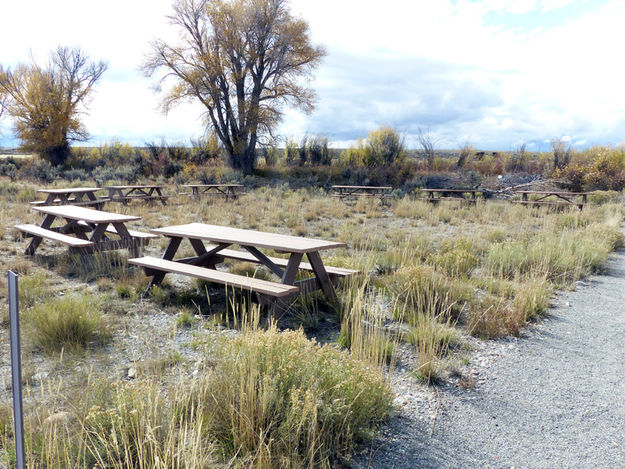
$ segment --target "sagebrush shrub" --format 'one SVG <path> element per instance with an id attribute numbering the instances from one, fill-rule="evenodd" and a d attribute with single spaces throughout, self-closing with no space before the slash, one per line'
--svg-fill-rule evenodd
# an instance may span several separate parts
<path id="1" fill-rule="evenodd" d="M 273 327 L 266 331 L 252 331 L 225 342 L 218 348 L 213 371 L 207 380 L 197 386 L 190 396 L 188 404 L 199 401 L 211 402 L 211 406 L 207 406 L 207 428 L 228 455 L 247 462 L 249 466 L 274 468 L 329 467 L 336 458 L 348 454 L 357 440 L 369 435 L 371 430 L 386 417 L 391 408 L 392 398 L 390 387 L 380 370 L 356 359 L 330 345 L 321 345 L 306 338 L 301 330 L 280 332 Z"/>

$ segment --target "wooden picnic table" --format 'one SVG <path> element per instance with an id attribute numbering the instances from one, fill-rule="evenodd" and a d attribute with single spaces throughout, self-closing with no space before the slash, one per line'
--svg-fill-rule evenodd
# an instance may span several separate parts
<path id="1" fill-rule="evenodd" d="M 41 225 L 24 224 L 16 225 L 17 229 L 28 236 L 33 237 L 25 252 L 26 255 L 33 255 L 44 238 L 65 244 L 72 249 L 85 253 L 90 253 L 88 252 L 128 248 L 135 257 L 143 245 L 156 235 L 130 230 L 126 227 L 126 223 L 141 219 L 141 217 L 107 212 L 73 205 L 65 205 L 61 206 L 53 206 L 33 207 L 34 210 L 45 215 Z M 53 226 L 56 220 L 62 221 L 61 226 Z M 109 238 L 114 235 L 114 239 Z"/>
<path id="2" fill-rule="evenodd" d="M 321 288 L 329 301 L 335 302 L 337 298 L 330 276 L 335 278 L 354 274 L 358 271 L 331 267 L 326 270 L 319 251 L 345 247 L 346 243 L 300 237 L 199 223 L 184 224 L 151 230 L 152 233 L 163 235 L 171 239 L 161 259 L 146 257 L 128 260 L 130 263 L 144 267 L 147 275 L 152 275 L 148 289 L 162 281 L 167 273 L 176 273 L 209 280 L 215 282 L 252 291 L 274 298 L 288 296 Z M 274 282 L 246 277 L 216 270 L 216 266 L 227 258 L 239 259 L 264 265 L 277 276 L 280 282 Z M 188 239 L 195 251 L 196 256 L 173 260 L 183 239 Z M 271 258 L 260 251 L 265 249 L 269 249 L 289 254 L 288 259 Z M 300 269 L 312 272 L 314 277 L 296 281 L 296 275 Z M 239 245 L 244 251 L 226 249 L 232 245 Z M 301 263 L 304 254 L 310 263 Z"/>
<path id="3" fill-rule="evenodd" d="M 476 189 L 468 188 L 470 189 L 444 188 L 422 188 L 420 191 L 428 195 L 426 199 L 429 202 L 435 203 L 442 200 L 460 200 L 472 203 L 476 203 L 478 199 L 478 194 L 482 194 L 485 192 L 480 189 Z"/>
<path id="4" fill-rule="evenodd" d="M 241 195 L 240 190 L 245 186 L 241 184 L 227 183 L 229 184 L 186 184 L 181 187 L 191 188 L 192 193 L 186 194 L 198 199 L 203 195 L 224 197 L 226 201 L 230 199 L 236 200 Z"/>
<path id="5" fill-rule="evenodd" d="M 92 206 L 101 209 L 105 202 L 110 201 L 110 199 L 96 196 L 96 192 L 103 190 L 97 187 L 78 187 L 76 188 L 38 189 L 37 193 L 47 194 L 45 201 L 37 201 L 31 202 L 32 206 L 66 205 L 87 206 Z"/>
<path id="6" fill-rule="evenodd" d="M 144 200 L 149 201 L 156 200 L 160 200 L 164 206 L 168 197 L 162 194 L 163 185 L 115 185 L 113 186 L 107 186 L 109 197 L 112 201 L 117 201 L 121 202 L 125 205 L 132 200 Z"/>
<path id="7" fill-rule="evenodd" d="M 391 192 L 393 188 L 390 186 L 378 186 L 356 185 L 332 185 L 331 187 L 334 192 L 332 195 L 341 199 L 357 197 L 373 197 L 378 198 L 383 202 L 392 197 Z"/>
<path id="8" fill-rule="evenodd" d="M 552 191 L 546 190 L 544 191 L 516 191 L 515 194 L 521 194 L 522 198 L 521 200 L 512 201 L 513 203 L 517 203 L 525 205 L 540 206 L 540 205 L 563 206 L 572 205 L 577 206 L 581 211 L 587 202 L 587 197 L 589 193 L 585 192 L 571 192 L 554 190 Z"/>

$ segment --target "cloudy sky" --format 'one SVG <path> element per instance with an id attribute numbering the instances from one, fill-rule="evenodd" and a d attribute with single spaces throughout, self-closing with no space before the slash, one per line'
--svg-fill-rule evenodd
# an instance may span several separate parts
<path id="1" fill-rule="evenodd" d="M 440 148 L 455 148 L 467 142 L 478 148 L 507 150 L 525 142 L 533 150 L 548 150 L 550 138 L 559 137 L 580 148 L 595 144 L 620 145 L 625 139 L 625 62 L 622 58 L 622 24 L 625 17 L 625 0 L 291 0 L 292 10 L 310 23 L 313 40 L 324 45 L 329 52 L 311 85 L 319 94 L 316 109 L 310 116 L 288 110 L 278 134 L 299 139 L 304 134 L 324 134 L 339 147 L 351 143 L 381 125 L 390 125 L 402 133 L 410 147 L 415 147 L 419 128 L 429 132 Z M 110 67 L 98 84 L 85 121 L 92 136 L 91 145 L 118 140 L 140 145 L 148 141 L 186 142 L 202 134 L 201 108 L 191 104 L 182 106 L 165 116 L 157 111 L 159 99 L 138 69 L 153 37 L 177 38 L 165 17 L 171 10 L 171 0 L 109 0 L 103 3 L 81 0 L 29 0 L 3 3 L 0 31 L 0 61 L 5 67 L 29 60 L 31 54 L 40 61 L 58 45 L 80 46 L 93 58 L 107 60 Z M 5 119 L 0 130 L 0 147 L 14 144 L 9 123 Z"/>

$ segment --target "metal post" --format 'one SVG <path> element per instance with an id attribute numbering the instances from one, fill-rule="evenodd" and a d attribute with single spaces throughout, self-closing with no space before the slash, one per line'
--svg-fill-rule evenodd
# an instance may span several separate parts
<path id="1" fill-rule="evenodd" d="M 9 270 L 8 275 L 9 294 L 10 338 L 12 377 L 13 405 L 14 414 L 16 457 L 16 469 L 25 469 L 24 444 L 24 433 L 23 420 L 22 397 L 21 355 L 20 337 L 18 307 L 18 275 Z"/>

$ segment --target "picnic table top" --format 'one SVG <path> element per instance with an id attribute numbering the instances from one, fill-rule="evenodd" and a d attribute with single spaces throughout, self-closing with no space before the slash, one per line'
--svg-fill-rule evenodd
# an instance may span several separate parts
<path id="1" fill-rule="evenodd" d="M 482 189 L 459 189 L 455 188 L 453 189 L 441 188 L 437 189 L 429 188 L 422 188 L 421 191 L 426 192 L 451 192 L 456 193 L 475 192 L 479 192 L 480 193 L 485 191 Z"/>
<path id="2" fill-rule="evenodd" d="M 522 194 L 529 194 L 546 195 L 550 194 L 553 195 L 557 195 L 570 196 L 579 195 L 581 195 L 579 196 L 591 194 L 588 192 L 573 192 L 559 191 L 556 190 L 552 191 L 515 191 L 515 193 Z"/>
<path id="3" fill-rule="evenodd" d="M 117 185 L 107 186 L 104 188 L 109 189 L 135 189 L 154 188 L 162 188 L 163 186 L 164 185 L 156 184 L 149 184 L 147 185 Z"/>
<path id="4" fill-rule="evenodd" d="M 40 193 L 55 194 L 67 194 L 80 193 L 93 192 L 102 190 L 101 188 L 95 187 L 79 187 L 77 188 L 68 188 L 46 189 L 39 189 L 36 191 Z"/>
<path id="5" fill-rule="evenodd" d="M 132 221 L 141 219 L 141 217 L 108 212 L 92 209 L 80 206 L 64 205 L 60 206 L 54 206 L 32 207 L 33 210 L 50 215 L 97 224 L 102 223 L 112 223 Z"/>
<path id="6" fill-rule="evenodd" d="M 369 190 L 367 189 L 376 190 L 392 190 L 392 186 L 372 186 L 352 185 L 332 185 L 331 187 L 335 189 L 356 189 Z"/>
<path id="7" fill-rule="evenodd" d="M 346 243 L 299 237 L 223 226 L 198 223 L 192 223 L 183 225 L 171 226 L 151 230 L 152 233 L 173 237 L 192 238 L 206 240 L 216 243 L 234 244 L 252 246 L 294 253 L 306 253 L 329 249 L 346 247 Z"/>
<path id="8" fill-rule="evenodd" d="M 207 188 L 212 187 L 243 187 L 245 186 L 241 184 L 229 183 L 225 183 L 223 184 L 185 184 L 181 186 L 184 187 L 203 187 Z"/>

